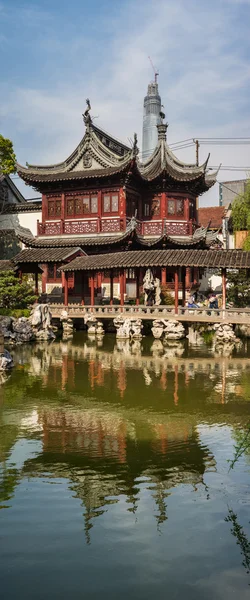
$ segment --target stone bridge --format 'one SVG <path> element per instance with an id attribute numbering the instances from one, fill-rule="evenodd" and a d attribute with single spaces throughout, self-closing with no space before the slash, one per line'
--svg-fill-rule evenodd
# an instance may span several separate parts
<path id="1" fill-rule="evenodd" d="M 122 314 L 126 318 L 138 318 L 144 320 L 156 320 L 160 319 L 169 320 L 176 320 L 181 322 L 196 323 L 219 323 L 237 325 L 250 325 L 250 309 L 235 308 L 225 309 L 210 309 L 207 307 L 198 308 L 178 307 L 178 312 L 174 306 L 168 306 L 164 305 L 160 306 L 147 307 L 142 305 L 137 306 L 103 305 L 93 305 L 93 306 L 77 304 L 70 304 L 66 306 L 62 304 L 50 304 L 51 313 L 53 318 L 60 318 L 62 311 L 67 309 L 68 317 L 75 319 L 83 319 L 85 315 L 91 313 L 100 320 L 105 319 L 113 319 Z"/>

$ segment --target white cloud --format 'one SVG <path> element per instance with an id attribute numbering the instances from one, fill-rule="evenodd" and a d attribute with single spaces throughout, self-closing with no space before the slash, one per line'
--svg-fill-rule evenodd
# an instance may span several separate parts
<path id="1" fill-rule="evenodd" d="M 58 161 L 66 157 L 78 143 L 84 131 L 81 116 L 87 95 L 91 100 L 94 115 L 99 115 L 98 124 L 125 141 L 137 130 L 140 140 L 142 124 L 142 104 L 149 78 L 153 75 L 148 59 L 149 53 L 160 71 L 160 90 L 169 123 L 169 142 L 196 136 L 222 137 L 250 135 L 250 118 L 247 112 L 250 82 L 250 70 L 247 50 L 248 40 L 243 31 L 246 24 L 242 21 L 242 32 L 235 28 L 235 5 L 250 3 L 237 0 L 212 1 L 209 5 L 192 0 L 158 0 L 157 9 L 153 0 L 139 0 L 135 3 L 130 1 L 121 3 L 119 12 L 98 24 L 99 31 L 105 33 L 105 43 L 101 34 L 94 37 L 85 29 L 82 36 L 69 36 L 64 44 L 59 32 L 55 36 L 53 19 L 46 12 L 41 16 L 49 25 L 46 35 L 39 38 L 40 50 L 43 54 L 46 67 L 38 86 L 24 71 L 24 85 L 10 83 L 0 84 L 1 96 L 4 100 L 0 109 L 1 124 L 5 134 L 13 139 L 19 160 L 45 163 Z M 211 164 L 250 165 L 249 146 L 225 147 L 212 146 Z M 39 12 L 26 8 L 29 28 L 33 21 L 37 23 Z M 178 154 L 184 160 L 194 159 L 194 149 L 189 149 Z M 56 61 L 58 55 L 58 66 L 51 71 L 48 59 Z M 201 160 L 209 152 L 209 147 L 201 147 Z M 232 179 L 243 177 L 244 173 L 233 173 Z M 230 179 L 230 173 L 224 172 L 220 179 Z M 212 203 L 218 200 L 213 192 Z M 226 5 L 230 3 L 232 7 L 227 11 Z"/>

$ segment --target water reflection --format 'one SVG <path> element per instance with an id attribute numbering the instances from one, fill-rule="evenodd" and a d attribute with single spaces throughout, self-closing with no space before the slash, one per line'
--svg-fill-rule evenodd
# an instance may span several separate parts
<path id="1" fill-rule="evenodd" d="M 145 351 L 140 341 L 119 340 L 114 343 L 112 349 L 103 347 L 103 341 L 86 341 L 81 345 L 63 342 L 46 346 L 37 345 L 32 353 L 25 346 L 15 352 L 19 365 L 27 364 L 30 375 L 41 379 L 44 387 L 55 387 L 64 391 L 68 389 L 72 392 L 81 391 L 83 377 L 87 387 L 94 391 L 101 387 L 112 387 L 112 391 L 118 393 L 120 399 L 124 398 L 125 390 L 131 391 L 131 372 L 134 372 L 140 397 L 152 393 L 152 388 L 168 392 L 168 397 L 171 393 L 175 405 L 179 403 L 179 388 L 186 392 L 197 386 L 204 386 L 210 395 L 210 401 L 223 404 L 242 394 L 241 377 L 243 372 L 250 372 L 250 362 L 248 358 L 238 357 L 216 357 L 195 353 L 187 356 L 183 342 L 175 342 L 163 345 L 160 340 L 154 340 L 149 349 Z M 151 388 L 148 393 L 145 388 Z"/>
<path id="2" fill-rule="evenodd" d="M 199 350 L 188 354 L 183 344 L 164 345 L 158 340 L 151 342 L 117 342 L 112 338 L 98 342 L 82 339 L 78 340 L 31 347 L 20 347 L 15 350 L 16 367 L 0 391 L 0 507 L 11 507 L 20 482 L 40 479 L 52 482 L 66 480 L 73 497 L 80 500 L 83 512 L 85 538 L 88 545 L 92 540 L 92 528 L 118 503 L 136 518 L 146 491 L 150 496 L 156 532 L 165 531 L 170 510 L 169 505 L 176 490 L 184 488 L 204 501 L 211 499 L 206 475 L 218 472 L 217 460 L 210 442 L 201 435 L 202 427 L 225 425 L 234 431 L 235 427 L 245 427 L 248 421 L 250 394 L 245 392 L 249 375 L 250 359 L 237 356 L 233 358 L 214 358 L 206 352 Z"/>

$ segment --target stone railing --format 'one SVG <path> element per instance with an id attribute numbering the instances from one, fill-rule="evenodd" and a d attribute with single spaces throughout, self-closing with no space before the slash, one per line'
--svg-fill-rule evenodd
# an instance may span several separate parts
<path id="1" fill-rule="evenodd" d="M 198 308 L 178 307 L 178 312 L 175 312 L 175 307 L 163 305 L 148 307 L 141 305 L 136 306 L 126 305 L 122 306 L 118 305 L 97 305 L 93 306 L 78 304 L 72 304 L 65 307 L 61 304 L 56 304 L 52 303 L 50 307 L 53 317 L 56 318 L 60 317 L 62 309 L 66 309 L 70 318 L 83 318 L 87 313 L 91 313 L 100 319 L 105 318 L 113 318 L 121 314 L 125 317 L 136 316 L 139 318 L 151 320 L 158 319 L 175 319 L 180 321 L 193 322 L 211 322 L 216 323 L 225 322 L 235 324 L 250 324 L 250 309 L 211 309 L 207 307 Z"/>

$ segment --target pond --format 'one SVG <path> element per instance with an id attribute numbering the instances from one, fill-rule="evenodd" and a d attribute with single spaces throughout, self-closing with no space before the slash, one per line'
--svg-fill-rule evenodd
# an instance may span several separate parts
<path id="1" fill-rule="evenodd" d="M 0 576 L 2 598 L 7 600 L 82 599 L 147 599 L 163 597 L 192 600 L 249 598 L 250 534 L 250 453 L 244 453 L 230 471 L 228 461 L 233 459 L 236 446 L 247 430 L 250 417 L 250 349 L 246 344 L 230 358 L 214 356 L 207 345 L 193 350 L 180 344 L 175 347 L 163 347 L 148 337 L 141 342 L 117 342 L 114 335 L 106 335 L 102 343 L 89 340 L 85 333 L 77 332 L 72 342 L 21 346 L 12 351 L 16 367 L 0 388 Z"/>

